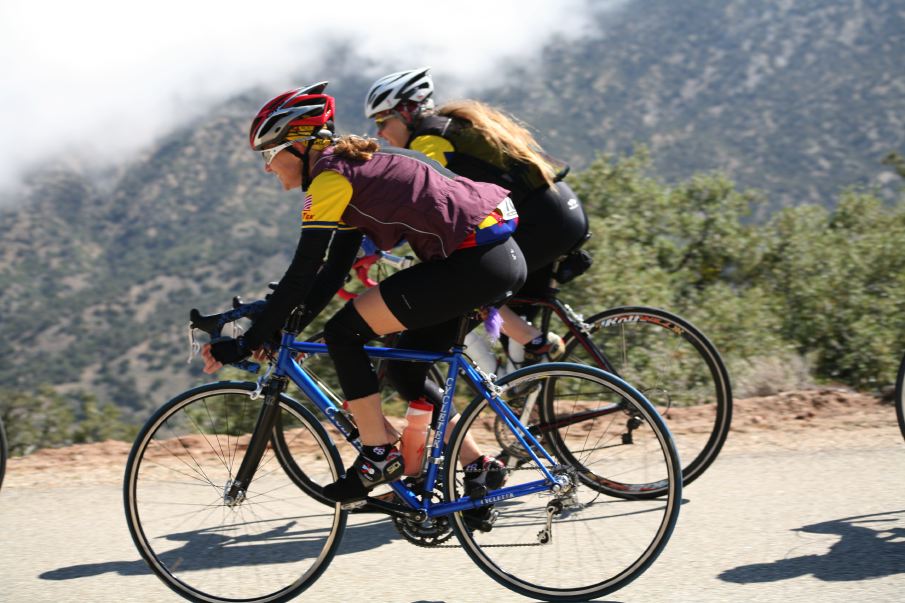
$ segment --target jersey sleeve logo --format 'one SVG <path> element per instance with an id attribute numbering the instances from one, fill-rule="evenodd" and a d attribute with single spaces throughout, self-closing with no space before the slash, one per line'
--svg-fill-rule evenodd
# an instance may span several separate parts
<path id="1" fill-rule="evenodd" d="M 302 228 L 333 229 L 342 226 L 341 218 L 352 197 L 352 186 L 349 180 L 339 173 L 331 170 L 327 170 L 319 174 L 313 179 L 303 202 L 302 215 Z"/>

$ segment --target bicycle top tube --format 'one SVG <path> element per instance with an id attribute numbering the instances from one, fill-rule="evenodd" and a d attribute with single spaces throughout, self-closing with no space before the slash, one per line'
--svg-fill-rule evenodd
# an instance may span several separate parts
<path id="1" fill-rule="evenodd" d="M 429 352 L 411 349 L 391 348 L 376 346 L 363 346 L 369 357 L 422 362 L 449 362 L 457 352 L 453 350 L 441 352 Z M 288 343 L 284 341 L 284 345 L 291 351 L 309 354 L 327 354 L 327 347 L 325 343 L 292 340 Z"/>
<path id="2" fill-rule="evenodd" d="M 450 364 L 439 422 L 428 454 L 433 458 L 441 458 L 445 447 L 444 438 L 452 406 L 452 400 L 460 370 L 464 371 L 464 378 L 470 382 L 501 416 L 514 435 L 529 452 L 543 474 L 543 478 L 524 485 L 493 493 L 499 500 L 545 489 L 556 481 L 548 469 L 543 466 L 533 450 L 537 451 L 551 463 L 556 464 L 535 438 L 520 422 L 516 415 L 489 390 L 484 382 L 484 377 L 464 356 L 462 348 L 457 345 L 447 352 L 427 352 L 417 350 L 364 346 L 364 350 L 372 357 L 396 360 L 426 362 L 445 362 Z M 344 431 L 336 422 L 336 408 L 320 388 L 292 357 L 292 353 L 323 354 L 327 352 L 326 343 L 295 341 L 290 333 L 284 333 L 283 343 L 279 356 L 277 373 L 286 374 L 337 427 Z M 426 511 L 431 517 L 455 511 L 490 504 L 489 498 L 478 500 L 466 499 L 439 504 L 432 503 L 429 499 L 418 505 L 413 493 L 400 483 L 392 487 L 409 506 Z M 439 463 L 430 463 L 425 478 L 431 491 L 438 478 Z"/>

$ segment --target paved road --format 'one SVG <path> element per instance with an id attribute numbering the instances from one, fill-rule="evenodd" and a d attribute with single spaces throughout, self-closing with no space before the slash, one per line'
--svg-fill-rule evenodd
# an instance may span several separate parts
<path id="1" fill-rule="evenodd" d="M 673 601 L 822 601 L 902 601 L 905 596 L 905 443 L 893 428 L 839 432 L 836 443 L 801 447 L 799 442 L 789 443 L 797 449 L 729 444 L 714 466 L 687 489 L 678 527 L 661 558 L 635 582 L 605 600 L 630 602 Z M 148 571 L 133 547 L 124 522 L 119 487 L 115 483 L 76 487 L 62 483 L 57 487 L 17 487 L 13 480 L 0 494 L 0 601 L 13 603 L 74 602 L 164 602 L 181 600 Z M 461 549 L 420 550 L 399 539 L 389 522 L 372 515 L 354 515 L 339 554 L 322 578 L 297 601 L 443 602 L 455 603 L 528 600 L 505 590 L 475 568 Z"/>

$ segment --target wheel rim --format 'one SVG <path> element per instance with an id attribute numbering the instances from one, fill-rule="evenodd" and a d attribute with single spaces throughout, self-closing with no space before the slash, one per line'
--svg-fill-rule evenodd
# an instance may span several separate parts
<path id="1" fill-rule="evenodd" d="M 665 499 L 619 499 L 589 487 L 578 476 L 574 477 L 576 489 L 568 495 L 558 497 L 547 493 L 503 501 L 493 508 L 500 513 L 489 532 L 472 531 L 462 513 L 455 514 L 453 524 L 466 551 L 495 580 L 521 594 L 546 600 L 574 600 L 579 597 L 593 598 L 620 588 L 642 573 L 661 551 L 675 524 L 681 488 L 678 461 L 668 443 L 668 435 L 658 427 L 643 431 L 655 444 L 630 460 L 624 453 L 620 462 L 622 477 L 660 475 L 666 482 Z M 621 396 L 617 389 L 599 380 L 600 370 L 583 367 L 597 376 L 590 377 L 585 373 L 557 370 L 555 380 L 542 377 L 550 369 L 538 368 L 533 379 L 546 379 L 545 389 L 570 381 L 569 389 L 587 396 L 598 396 L 605 388 L 611 398 Z M 483 400 L 467 411 L 459 423 L 483 449 L 496 445 L 496 437 L 492 432 L 494 414 Z M 450 496 L 455 499 L 463 495 L 461 463 L 451 463 L 455 470 L 445 478 Z M 541 474 L 527 464 L 511 472 L 506 487 L 537 479 Z M 541 535 L 546 528 L 547 506 L 559 498 L 564 508 L 553 517 L 548 541 Z M 458 430 L 451 454 L 456 459 L 465 438 Z M 649 408 L 642 415 L 645 426 L 660 421 Z"/>
<path id="2" fill-rule="evenodd" d="M 590 336 L 597 348 L 602 351 L 611 365 L 612 372 L 633 386 L 651 402 L 668 425 L 683 464 L 683 478 L 686 485 L 699 476 L 715 459 L 728 433 L 731 416 L 731 396 L 728 377 L 716 350 L 694 327 L 677 317 L 659 310 L 640 308 L 606 312 L 589 320 L 598 327 Z M 573 337 L 567 344 L 566 360 L 596 366 L 593 356 Z M 549 419 L 570 413 L 567 408 L 552 409 Z M 592 418 L 584 429 L 594 429 Z"/>
<path id="3" fill-rule="evenodd" d="M 269 444 L 252 484 L 241 500 L 229 502 L 223 494 L 240 463 L 261 400 L 251 400 L 247 389 L 202 392 L 173 405 L 150 421 L 139 437 L 129 463 L 127 477 L 127 510 L 133 538 L 150 566 L 173 589 L 198 601 L 279 601 L 304 589 L 322 572 L 337 547 L 346 516 L 337 507 L 329 508 L 305 495 L 283 471 Z M 328 476 L 336 473 L 322 437 L 309 428 L 297 409 L 282 403 L 280 407 L 287 445 L 296 459 L 306 458 L 306 469 Z"/>

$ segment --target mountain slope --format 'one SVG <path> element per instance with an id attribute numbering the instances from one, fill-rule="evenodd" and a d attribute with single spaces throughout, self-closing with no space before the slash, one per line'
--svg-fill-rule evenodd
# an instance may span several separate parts
<path id="1" fill-rule="evenodd" d="M 857 184 L 885 185 L 897 179 L 879 162 L 890 150 L 905 150 L 905 4 L 884 0 L 746 2 L 742 0 L 690 0 L 680 3 L 661 0 L 628 3 L 619 13 L 603 12 L 597 18 L 598 33 L 574 43 L 551 45 L 545 52 L 541 68 L 515 68 L 506 85 L 486 91 L 485 96 L 535 126 L 542 140 L 580 168 L 597 152 L 626 153 L 638 142 L 649 145 L 660 174 L 671 179 L 686 178 L 695 171 L 721 169 L 743 186 L 765 190 L 773 207 L 809 202 L 831 205 L 840 187 Z"/>

